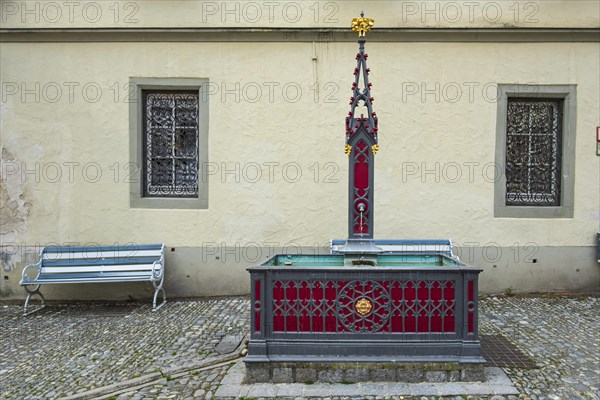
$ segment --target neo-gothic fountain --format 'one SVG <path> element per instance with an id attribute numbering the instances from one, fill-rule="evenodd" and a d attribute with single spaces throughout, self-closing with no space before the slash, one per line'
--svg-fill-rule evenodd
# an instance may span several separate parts
<path id="1" fill-rule="evenodd" d="M 464 264 L 454 257 L 449 240 L 374 240 L 374 161 L 378 149 L 378 119 L 374 111 L 365 50 L 366 34 L 373 25 L 373 20 L 362 16 L 352 20 L 352 29 L 359 34 L 357 60 L 345 132 L 345 153 L 349 156 L 348 240 L 332 241 L 331 254 L 315 255 L 276 255 L 261 265 L 249 268 L 251 279 L 251 337 L 246 358 L 247 382 L 292 382 L 380 380 L 405 381 L 424 381 L 432 370 L 448 380 L 483 380 L 483 360 L 481 356 L 477 325 L 478 318 L 477 283 L 481 269 Z M 356 115 L 360 107 L 367 113 Z"/>

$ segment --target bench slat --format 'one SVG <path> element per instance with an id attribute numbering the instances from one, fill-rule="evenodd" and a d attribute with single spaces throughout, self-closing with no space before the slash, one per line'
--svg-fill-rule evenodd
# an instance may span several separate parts
<path id="1" fill-rule="evenodd" d="M 160 249 L 158 250 L 109 250 L 101 251 L 79 252 L 60 252 L 44 253 L 41 257 L 45 260 L 81 259 L 115 258 L 140 257 L 154 257 L 158 260 L 160 258 L 162 253 Z"/>
<path id="2" fill-rule="evenodd" d="M 117 276 L 95 277 L 78 277 L 74 278 L 72 277 L 67 279 L 65 278 L 51 278 L 43 279 L 31 282 L 33 285 L 38 283 L 42 284 L 85 283 L 108 282 L 145 282 L 150 280 L 149 276 L 134 276 Z"/>
<path id="3" fill-rule="evenodd" d="M 42 275 L 55 274 L 68 273 L 87 272 L 91 273 L 98 272 L 107 272 L 130 271 L 148 271 L 152 270 L 153 264 L 137 264 L 135 265 L 104 265 L 82 266 L 56 267 L 42 267 L 41 272 Z M 159 265 L 158 267 L 159 271 L 161 268 Z"/>
<path id="4" fill-rule="evenodd" d="M 148 250 L 159 250 L 162 248 L 162 244 L 133 244 L 131 245 L 109 246 L 96 246 L 92 245 L 86 246 L 51 246 L 44 248 L 44 253 L 53 253 L 76 252 L 92 253 L 100 251 L 125 251 Z"/>
<path id="5" fill-rule="evenodd" d="M 124 271 L 119 272 L 111 272 L 79 273 L 52 274 L 50 275 L 42 275 L 36 280 L 40 281 L 55 280 L 86 279 L 97 278 L 95 277 L 104 278 L 137 277 L 141 279 L 149 280 L 152 274 L 148 271 Z"/>
<path id="6" fill-rule="evenodd" d="M 385 245 L 418 245 L 416 246 L 425 245 L 451 245 L 450 240 L 444 239 L 430 239 L 412 240 L 406 239 L 402 240 L 386 239 L 378 239 L 374 240 L 376 246 Z M 332 245 L 343 245 L 348 241 L 343 239 L 332 239 L 331 242 Z"/>
<path id="7" fill-rule="evenodd" d="M 452 248 L 450 240 L 434 240 L 430 239 L 418 240 L 387 240 L 373 240 L 375 246 L 380 247 L 384 253 L 405 254 L 441 253 L 453 257 Z M 335 240 L 331 240 L 331 247 L 330 252 L 333 254 L 337 254 L 340 248 L 346 244 L 346 240 Z"/>
<path id="8" fill-rule="evenodd" d="M 450 252 L 450 246 L 434 245 L 386 245 L 378 244 L 376 245 L 385 251 L 391 251 L 412 252 L 410 251 L 419 252 Z"/>
<path id="9" fill-rule="evenodd" d="M 62 266 L 66 267 L 73 266 L 86 266 L 109 265 L 122 265 L 145 264 L 151 264 L 155 261 L 159 260 L 159 258 L 153 257 L 146 257 L 128 258 L 125 257 L 121 258 L 101 258 L 77 259 L 43 260 L 42 267 L 55 267 Z"/>

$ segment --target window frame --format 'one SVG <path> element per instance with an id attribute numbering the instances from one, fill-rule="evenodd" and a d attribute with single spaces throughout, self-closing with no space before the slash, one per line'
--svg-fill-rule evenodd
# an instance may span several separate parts
<path id="1" fill-rule="evenodd" d="M 130 168 L 134 168 L 130 178 L 130 208 L 181 209 L 208 209 L 208 177 L 201 175 L 202 166 L 208 162 L 208 98 L 207 94 L 208 79 L 202 78 L 130 78 L 129 82 L 132 96 L 129 100 L 130 104 L 129 111 L 130 139 Z M 144 107 L 143 90 L 198 91 L 198 147 L 198 197 L 144 197 L 144 143 Z"/>
<path id="2" fill-rule="evenodd" d="M 498 84 L 497 95 L 497 112 L 495 162 L 500 175 L 495 181 L 494 190 L 494 217 L 501 218 L 573 218 L 574 210 L 574 185 L 576 126 L 576 85 L 542 85 Z M 562 135 L 560 139 L 562 143 L 561 161 L 560 206 L 506 206 L 506 138 L 508 107 L 508 98 L 535 99 L 563 99 L 562 122 Z"/>

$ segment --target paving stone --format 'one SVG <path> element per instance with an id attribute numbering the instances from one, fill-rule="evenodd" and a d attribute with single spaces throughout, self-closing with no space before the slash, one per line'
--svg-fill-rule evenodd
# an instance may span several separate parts
<path id="1" fill-rule="evenodd" d="M 374 395 L 379 394 L 384 395 L 389 384 L 379 383 L 375 383 L 367 382 L 365 383 L 361 383 L 361 386 L 364 394 L 369 395 Z"/>
<path id="2" fill-rule="evenodd" d="M 221 340 L 214 349 L 220 354 L 226 354 L 231 352 L 235 350 L 239 345 L 244 336 L 243 334 L 226 334 Z"/>
<path id="3" fill-rule="evenodd" d="M 301 383 L 316 382 L 317 380 L 317 372 L 315 368 L 296 368 L 296 374 L 295 381 Z"/>
<path id="4" fill-rule="evenodd" d="M 449 380 L 448 377 L 448 373 L 445 371 L 426 371 L 425 374 L 425 381 L 430 382 L 445 382 Z"/>
<path id="5" fill-rule="evenodd" d="M 276 397 L 278 389 L 277 386 L 269 383 L 263 383 L 261 384 L 250 385 L 252 386 L 248 390 L 247 397 L 254 398 L 265 397 L 263 398 L 272 397 Z"/>
<path id="6" fill-rule="evenodd" d="M 463 383 L 468 389 L 470 394 L 479 395 L 493 395 L 494 393 L 493 389 L 492 389 L 491 385 L 487 384 L 488 383 L 470 382 L 463 382 Z"/>
<path id="7" fill-rule="evenodd" d="M 408 370 L 400 369 L 398 370 L 397 371 L 397 381 L 400 382 L 405 382 L 410 383 L 419 382 L 423 381 L 424 377 L 424 375 L 423 371 L 417 370 Z"/>
<path id="8" fill-rule="evenodd" d="M 331 383 L 339 383 L 343 382 L 343 371 L 338 369 L 334 370 L 320 370 L 318 373 L 318 381 L 320 382 Z"/>
<path id="9" fill-rule="evenodd" d="M 278 396 L 285 397 L 285 396 L 294 397 L 297 395 L 302 393 L 303 389 L 306 385 L 295 383 L 291 384 L 279 385 L 278 390 Z"/>
<path id="10" fill-rule="evenodd" d="M 449 371 L 448 374 L 448 378 L 449 382 L 456 382 L 460 381 L 460 372 L 458 371 Z"/>
<path id="11" fill-rule="evenodd" d="M 223 385 L 218 388 L 216 394 L 221 397 L 238 397 L 240 393 L 240 387 L 237 385 Z"/>
<path id="12" fill-rule="evenodd" d="M 344 370 L 344 382 L 365 382 L 369 380 L 369 371 L 365 368 L 353 368 Z"/>
<path id="13" fill-rule="evenodd" d="M 377 382 L 393 382 L 397 380 L 396 370 L 391 368 L 381 368 L 383 369 L 371 370 L 370 373 L 370 380 Z"/>
<path id="14" fill-rule="evenodd" d="M 439 388 L 438 390 L 438 385 L 427 383 L 417 383 L 409 385 L 410 394 L 414 396 L 430 395 L 439 395 L 440 393 Z"/>
<path id="15" fill-rule="evenodd" d="M 479 369 L 462 369 L 460 372 L 460 380 L 464 382 L 480 382 L 485 381 L 485 374 L 483 370 Z"/>
<path id="16" fill-rule="evenodd" d="M 300 394 L 304 397 L 320 397 L 334 394 L 332 391 L 332 385 L 303 385 L 301 392 L 295 394 Z"/>
<path id="17" fill-rule="evenodd" d="M 292 383 L 293 381 L 293 372 L 292 368 L 278 367 L 273 369 L 272 376 L 272 382 L 275 383 Z"/>
<path id="18" fill-rule="evenodd" d="M 253 366 L 246 370 L 246 381 L 249 383 L 253 383 L 266 382 L 270 381 L 270 369 L 267 367 L 261 367 Z"/>
<path id="19" fill-rule="evenodd" d="M 449 382 L 437 387 L 441 395 L 445 396 L 454 395 L 454 396 L 460 394 L 469 393 L 468 385 L 458 382 Z"/>
<path id="20" fill-rule="evenodd" d="M 332 385 L 332 392 L 333 396 L 359 396 L 363 393 L 361 387 L 357 384 L 346 384 L 342 385 Z"/>

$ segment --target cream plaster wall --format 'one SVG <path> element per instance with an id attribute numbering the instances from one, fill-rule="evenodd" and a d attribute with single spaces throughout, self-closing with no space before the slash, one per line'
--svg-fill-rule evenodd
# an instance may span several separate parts
<path id="1" fill-rule="evenodd" d="M 327 0 L 267 1 L 193 1 L 149 0 L 127 1 L 84 0 L 67 2 L 61 1 L 4 1 L 0 3 L 1 22 L 5 28 L 61 28 L 65 27 L 98 28 L 212 27 L 281 28 L 321 27 L 326 28 L 347 28 L 350 20 L 364 10 L 367 16 L 376 18 L 377 27 L 396 28 L 432 27 L 441 28 L 485 28 L 494 27 L 549 28 L 598 27 L 600 4 L 594 0 L 526 1 L 499 0 L 469 1 L 405 1 L 390 0 L 386 1 Z"/>
<path id="2" fill-rule="evenodd" d="M 6 176 L 22 173 L 23 199 L 30 207 L 25 228 L 2 238 L 22 242 L 165 242 L 174 246 L 201 246 L 204 242 L 301 244 L 324 243 L 332 237 L 343 238 L 346 232 L 347 160 L 343 153 L 343 118 L 346 113 L 356 45 L 349 43 L 321 43 L 316 45 L 317 65 L 313 71 L 313 46 L 305 43 L 238 44 L 234 43 L 175 43 L 2 44 L 2 140 L 4 150 L 11 154 L 19 170 L 3 169 Z M 457 242 L 497 243 L 503 246 L 531 242 L 546 246 L 592 246 L 599 223 L 599 160 L 594 151 L 594 133 L 598 120 L 598 44 L 505 44 L 367 43 L 376 110 L 380 119 L 380 151 L 376 158 L 376 238 L 451 238 Z M 573 219 L 510 219 L 493 217 L 493 169 L 496 121 L 495 83 L 577 84 L 577 133 L 575 211 Z M 129 157 L 129 112 L 126 89 L 130 77 L 194 77 L 210 79 L 209 112 L 209 172 L 209 205 L 208 210 L 174 210 L 130 209 L 127 178 Z M 255 182 L 256 164 L 262 166 L 262 178 Z M 322 89 L 315 102 L 315 80 Z M 223 167 L 233 171 L 239 170 L 222 176 Z M 271 179 L 268 163 L 274 163 Z M 302 93 L 294 103 L 298 87 Z M 302 176 L 296 179 L 299 165 Z"/>

